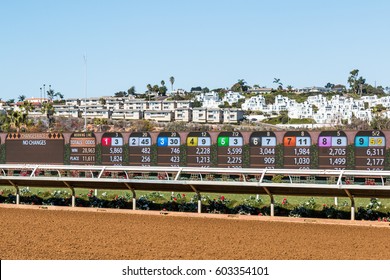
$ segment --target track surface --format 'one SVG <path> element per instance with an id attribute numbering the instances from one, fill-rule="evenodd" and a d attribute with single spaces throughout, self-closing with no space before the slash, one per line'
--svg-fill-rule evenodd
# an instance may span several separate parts
<path id="1" fill-rule="evenodd" d="M 130 214 L 131 211 L 75 211 L 56 211 L 32 208 L 27 209 L 7 207 L 0 207 L 0 259 L 73 259 L 94 260 L 107 259 L 111 260 L 142 259 L 274 259 L 282 260 L 289 259 L 390 259 L 390 228 L 388 224 L 370 226 L 370 222 L 360 222 L 360 225 L 325 224 L 311 221 L 289 222 L 253 217 L 249 219 L 238 217 L 213 218 L 216 216 L 194 217 L 190 215 L 180 216 L 176 214 L 163 215 L 159 213 L 149 214 Z"/>

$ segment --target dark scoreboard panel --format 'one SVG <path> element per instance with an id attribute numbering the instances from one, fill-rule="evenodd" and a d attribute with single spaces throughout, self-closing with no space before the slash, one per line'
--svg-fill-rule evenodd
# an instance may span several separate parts
<path id="1" fill-rule="evenodd" d="M 69 160 L 70 164 L 79 165 L 91 165 L 95 164 L 96 160 L 96 138 L 93 132 L 74 132 L 71 136 L 69 141 L 70 147 L 70 153 Z"/>
<path id="2" fill-rule="evenodd" d="M 175 132 L 160 132 L 157 138 L 157 166 L 166 166 L 177 167 L 181 166 L 181 149 L 180 147 L 181 143 L 181 139 L 179 133 Z"/>
<path id="3" fill-rule="evenodd" d="M 146 132 L 134 132 L 130 134 L 128 143 L 129 145 L 129 166 L 151 166 L 151 154 L 152 139 L 150 133 Z"/>
<path id="4" fill-rule="evenodd" d="M 33 164 L 31 163 L 40 164 L 64 164 L 64 139 L 62 133 L 8 133 L 6 137 L 6 163 L 20 163 Z"/>
<path id="5" fill-rule="evenodd" d="M 101 141 L 101 150 L 102 164 L 105 165 L 122 165 L 123 163 L 123 147 L 124 143 L 122 134 L 117 132 L 108 132 L 103 134 Z"/>
<path id="6" fill-rule="evenodd" d="M 309 169 L 311 164 L 310 146 L 312 145 L 311 135 L 306 131 L 289 131 L 284 134 L 283 140 L 284 152 L 284 167 L 294 169 Z"/>
<path id="7" fill-rule="evenodd" d="M 118 132 L 97 133 L 89 132 L 59 133 L 0 133 L 1 146 L 0 153 L 0 158 L 7 163 L 32 164 L 58 164 L 89 165 L 100 164 L 104 165 L 159 166 L 221 167 L 228 168 L 274 168 L 278 167 L 299 169 L 304 168 L 376 170 L 390 169 L 390 158 L 385 158 L 390 154 L 390 150 L 386 138 L 390 137 L 390 131 L 375 131 L 325 131 L 319 132 L 297 131 L 259 131 L 242 133 L 237 131 L 229 132 L 130 132 L 123 135 Z"/>
<path id="8" fill-rule="evenodd" d="M 244 160 L 243 159 L 243 150 L 244 140 L 242 134 L 239 132 L 220 132 L 217 139 L 217 152 L 218 156 L 217 163 L 218 167 L 237 168 L 242 168 Z"/>
<path id="9" fill-rule="evenodd" d="M 249 138 L 250 152 L 249 167 L 258 168 L 266 168 L 271 169 L 275 168 L 276 162 L 276 149 L 277 141 L 276 136 L 274 132 L 266 131 L 260 131 L 258 132 L 253 132 Z"/>
<path id="10" fill-rule="evenodd" d="M 355 152 L 355 169 L 370 170 L 383 170 L 385 165 L 386 145 L 386 139 L 384 133 L 380 131 L 374 130 L 376 131 L 359 131 L 355 136 L 354 142 Z"/>
<path id="11" fill-rule="evenodd" d="M 324 169 L 346 169 L 347 163 L 347 151 L 348 139 L 344 131 L 325 131 L 320 133 L 317 144 L 318 148 L 318 156 L 319 168 Z"/>
<path id="12" fill-rule="evenodd" d="M 206 168 L 212 165 L 211 153 L 211 149 L 212 141 L 209 132 L 190 132 L 187 136 L 186 142 L 187 150 L 187 166 L 194 167 L 204 167 Z"/>

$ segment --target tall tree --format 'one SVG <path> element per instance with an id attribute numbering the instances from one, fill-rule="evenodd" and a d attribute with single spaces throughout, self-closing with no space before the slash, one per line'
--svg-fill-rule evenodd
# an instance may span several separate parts
<path id="1" fill-rule="evenodd" d="M 333 89 L 335 86 L 335 85 L 329 82 L 325 85 L 325 88 L 329 89 Z"/>
<path id="2" fill-rule="evenodd" d="M 175 79 L 172 75 L 169 79 L 171 84 L 171 91 L 173 91 L 173 85 L 175 81 Z"/>
<path id="3" fill-rule="evenodd" d="M 237 92 L 246 92 L 248 90 L 248 86 L 245 84 L 247 84 L 245 80 L 243 79 L 239 79 L 237 83 L 234 84 L 231 88 L 232 91 Z"/>
<path id="4" fill-rule="evenodd" d="M 366 81 L 362 76 L 358 77 L 359 75 L 359 70 L 357 69 L 355 69 L 350 72 L 350 76 L 348 78 L 348 82 L 350 86 L 350 87 L 354 93 L 358 94 L 358 93 L 362 94 L 362 89 L 364 84 L 365 86 L 365 81 Z"/>
<path id="5" fill-rule="evenodd" d="M 20 95 L 18 98 L 19 101 L 22 102 L 25 100 L 26 96 L 24 95 Z"/>
<path id="6" fill-rule="evenodd" d="M 135 95 L 136 89 L 135 91 L 135 86 L 133 86 L 129 88 L 127 92 L 128 95 L 126 96 L 130 96 Z"/>

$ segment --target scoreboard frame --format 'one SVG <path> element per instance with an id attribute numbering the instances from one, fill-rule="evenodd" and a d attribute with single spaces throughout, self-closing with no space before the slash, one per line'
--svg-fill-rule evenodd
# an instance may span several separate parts
<path id="1" fill-rule="evenodd" d="M 390 136 L 390 131 L 370 130 L 366 131 L 336 130 L 325 130 L 323 131 L 254 131 L 250 132 L 230 131 L 154 132 L 105 132 L 41 133 L 0 133 L 0 160 L 4 163 L 50 164 L 93 165 L 164 166 L 196 167 L 257 168 L 316 168 L 323 169 L 390 170 L 390 149 L 387 140 Z M 87 156 L 96 157 L 88 161 L 82 161 L 80 154 L 79 162 L 70 158 L 76 154 L 74 137 L 95 139 L 95 146 L 91 145 L 85 152 Z M 29 134 L 36 144 L 43 143 L 44 138 L 59 141 L 55 146 L 55 151 L 49 147 L 42 147 L 38 150 L 31 146 L 21 154 L 20 143 L 16 145 L 10 142 L 26 138 Z M 106 137 L 119 137 L 122 145 L 102 145 Z M 148 139 L 145 143 L 140 143 L 133 145 L 131 139 L 136 137 Z M 267 148 L 267 143 L 260 142 L 268 137 L 272 137 L 271 147 Z M 165 145 L 158 145 L 158 140 L 166 136 Z M 121 160 L 110 161 L 109 156 L 120 156 Z M 109 148 L 123 148 L 110 154 Z M 51 160 L 50 155 L 58 155 L 56 161 Z M 40 160 L 33 159 L 39 157 L 34 153 L 41 153 Z M 228 157 L 238 158 L 228 162 Z M 298 164 L 292 165 L 295 157 Z M 268 150 L 262 154 L 260 148 Z M 175 142 L 170 144 L 168 138 Z M 146 162 L 141 161 L 144 155 Z M 233 143 L 235 138 L 238 143 Z M 300 152 L 300 147 L 305 150 Z M 83 145 L 82 141 L 77 145 Z M 170 162 L 173 156 L 174 162 Z M 12 159 L 11 153 L 15 155 Z"/>

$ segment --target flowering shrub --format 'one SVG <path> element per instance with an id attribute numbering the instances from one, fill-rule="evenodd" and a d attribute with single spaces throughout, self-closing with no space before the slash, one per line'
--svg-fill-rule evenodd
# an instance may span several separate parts
<path id="1" fill-rule="evenodd" d="M 208 201 L 208 207 L 206 207 L 206 211 L 210 213 L 229 213 L 231 212 L 228 206 L 228 205 L 230 202 L 230 200 L 226 198 L 224 197 L 226 196 L 221 196 L 216 199 L 210 199 L 210 197 L 207 197 Z"/>
<path id="2" fill-rule="evenodd" d="M 350 219 L 350 207 L 347 200 L 336 205 L 317 204 L 313 197 L 298 205 L 291 204 L 287 198 L 283 198 L 280 202 L 275 204 L 275 214 L 279 216 L 302 217 L 317 217 L 337 219 Z M 202 212 L 213 213 L 268 216 L 270 212 L 270 205 L 264 205 L 262 197 L 251 196 L 239 202 L 230 199 L 223 195 L 218 196 L 214 198 L 206 195 L 201 195 L 202 208 Z M 173 193 L 167 197 L 164 193 L 156 192 L 152 192 L 141 196 L 137 200 L 137 209 L 146 210 L 156 210 L 186 212 L 197 212 L 198 208 L 198 197 L 196 194 L 192 195 L 187 195 L 183 193 Z M 94 190 L 90 189 L 87 193 L 76 195 L 76 207 L 111 208 L 132 209 L 132 195 L 128 193 L 124 195 L 109 194 L 105 191 L 99 196 L 95 196 Z M 32 193 L 29 188 L 20 188 L 20 204 L 42 205 L 70 206 L 72 202 L 71 194 L 68 190 L 41 191 L 36 194 Z M 356 219 L 367 220 L 376 220 L 386 222 L 390 222 L 390 213 L 384 205 L 377 198 L 372 198 L 366 206 L 357 208 Z M 2 189 L 0 192 L 0 203 L 16 204 L 15 189 Z"/>
<path id="3" fill-rule="evenodd" d="M 309 200 L 295 207 L 294 208 L 294 209 L 290 211 L 289 216 L 292 217 L 312 217 L 313 215 L 314 209 L 316 205 L 314 198 L 310 198 Z"/>

